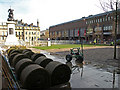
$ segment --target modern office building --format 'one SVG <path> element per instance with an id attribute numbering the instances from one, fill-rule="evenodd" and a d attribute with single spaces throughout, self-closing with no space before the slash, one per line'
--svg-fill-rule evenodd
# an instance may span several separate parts
<path id="1" fill-rule="evenodd" d="M 59 40 L 78 40 L 80 38 L 84 39 L 86 41 L 92 41 L 96 39 L 98 43 L 99 42 L 108 41 L 112 41 L 114 38 L 115 32 L 114 34 L 115 30 L 115 11 L 110 11 L 108 12 L 107 12 L 95 15 L 90 15 L 87 17 L 83 17 L 79 19 L 67 22 L 52 26 L 49 27 L 50 38 L 54 40 L 56 39 Z M 117 39 L 120 38 L 120 9 L 118 10 L 117 19 L 118 23 L 117 24 Z"/>

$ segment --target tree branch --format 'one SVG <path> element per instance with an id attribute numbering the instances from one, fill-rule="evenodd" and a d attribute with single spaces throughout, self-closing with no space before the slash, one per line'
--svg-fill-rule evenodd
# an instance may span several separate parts
<path id="1" fill-rule="evenodd" d="M 103 3 L 99 0 L 100 4 L 102 8 L 106 13 L 107 10 L 105 8 L 105 4 L 101 4 Z"/>

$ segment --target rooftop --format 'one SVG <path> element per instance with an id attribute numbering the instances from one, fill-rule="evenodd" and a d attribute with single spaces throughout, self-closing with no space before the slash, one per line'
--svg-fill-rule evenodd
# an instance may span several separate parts
<path id="1" fill-rule="evenodd" d="M 108 15 L 112 13 L 114 11 L 109 11 L 107 12 L 94 15 L 90 15 L 87 17 L 83 17 L 79 19 L 74 20 L 62 23 L 55 25 L 49 27 L 54 27 L 65 24 L 70 23 L 76 22 L 81 20 L 93 18 L 101 16 Z M 120 11 L 120 9 L 117 10 Z"/>
<path id="2" fill-rule="evenodd" d="M 15 20 L 16 24 L 16 26 L 20 26 L 21 27 L 26 26 L 31 27 L 29 26 L 35 27 L 39 27 L 35 25 L 32 24 L 34 23 L 28 24 L 21 21 L 23 20 Z M 0 22 L 0 25 L 7 25 L 7 22 Z"/>

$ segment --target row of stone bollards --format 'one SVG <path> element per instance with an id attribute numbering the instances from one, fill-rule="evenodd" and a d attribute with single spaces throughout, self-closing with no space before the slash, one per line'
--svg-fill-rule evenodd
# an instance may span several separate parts
<path id="1" fill-rule="evenodd" d="M 14 68 L 15 72 L 15 74 L 17 78 L 21 85 L 21 88 L 26 89 L 34 89 L 38 88 L 47 89 L 51 87 L 53 87 L 60 84 L 65 84 L 63 83 L 69 82 L 71 74 L 71 70 L 67 65 L 57 61 L 53 61 L 52 59 L 48 58 L 43 54 L 39 53 L 35 53 L 33 52 L 29 49 L 17 49 L 11 48 L 7 50 L 8 54 L 7 52 L 8 59 L 10 66 Z"/>

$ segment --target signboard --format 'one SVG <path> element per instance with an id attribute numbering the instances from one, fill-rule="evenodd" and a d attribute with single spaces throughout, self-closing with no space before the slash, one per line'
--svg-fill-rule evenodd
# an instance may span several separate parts
<path id="1" fill-rule="evenodd" d="M 70 37 L 73 37 L 73 30 L 70 30 Z"/>

